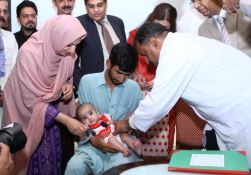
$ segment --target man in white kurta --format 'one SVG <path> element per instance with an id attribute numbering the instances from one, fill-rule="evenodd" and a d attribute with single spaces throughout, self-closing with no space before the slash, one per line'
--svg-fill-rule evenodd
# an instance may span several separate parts
<path id="1" fill-rule="evenodd" d="M 243 150 L 247 153 L 249 164 L 249 168 L 251 168 L 251 78 L 251 60 L 247 55 L 232 47 L 214 40 L 183 33 L 167 33 L 162 27 L 157 24 L 144 24 L 138 32 L 138 38 L 142 39 L 142 36 L 148 38 L 141 44 L 136 36 L 137 47 L 139 52 L 147 57 L 148 60 L 158 65 L 153 88 L 146 98 L 140 102 L 139 106 L 128 121 L 118 122 L 116 126 L 117 131 L 126 131 L 129 126 L 134 129 L 138 129 L 145 132 L 152 126 L 160 120 L 163 115 L 164 117 L 176 103 L 180 97 L 190 105 L 201 116 L 205 119 L 212 128 L 214 128 L 219 139 L 218 143 L 221 150 Z"/>

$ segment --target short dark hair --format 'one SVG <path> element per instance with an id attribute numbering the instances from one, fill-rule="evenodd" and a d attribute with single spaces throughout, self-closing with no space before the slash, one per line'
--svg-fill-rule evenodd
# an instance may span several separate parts
<path id="1" fill-rule="evenodd" d="M 34 9 L 36 13 L 37 16 L 37 8 L 34 2 L 28 0 L 24 0 L 17 6 L 16 11 L 16 12 L 18 19 L 20 17 L 20 13 L 23 8 L 30 7 Z"/>
<path id="2" fill-rule="evenodd" d="M 91 103 L 90 102 L 86 102 L 82 104 L 81 104 L 77 107 L 75 115 L 76 119 L 81 120 L 82 115 L 81 117 L 80 115 L 80 111 L 83 110 L 81 109 L 87 106 L 91 106 L 92 107 L 96 110 L 95 106 Z"/>
<path id="3" fill-rule="evenodd" d="M 169 30 L 164 26 L 156 22 L 152 22 L 154 23 L 144 23 L 137 31 L 136 36 L 135 34 L 134 45 L 136 48 L 137 44 L 137 43 L 142 44 L 149 40 L 152 37 L 157 37 L 166 36 Z"/>
<path id="4" fill-rule="evenodd" d="M 88 1 L 89 0 L 84 0 L 85 4 L 86 5 Z M 105 4 L 107 1 L 108 0 L 104 0 Z"/>
<path id="5" fill-rule="evenodd" d="M 115 45 L 114 45 L 111 51 L 109 58 L 111 62 L 112 66 L 113 66 L 117 65 L 121 71 L 129 73 L 133 73 L 135 71 L 138 61 L 138 54 L 135 48 L 129 44 L 125 42 L 121 42 Z"/>

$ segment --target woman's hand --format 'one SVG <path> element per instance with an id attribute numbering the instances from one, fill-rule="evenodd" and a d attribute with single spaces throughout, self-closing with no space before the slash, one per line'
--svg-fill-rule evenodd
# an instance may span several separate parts
<path id="1" fill-rule="evenodd" d="M 76 109 L 80 106 L 80 103 L 78 99 L 75 103 Z"/>
<path id="2" fill-rule="evenodd" d="M 66 126 L 69 131 L 70 132 L 75 135 L 80 136 L 78 137 L 82 137 L 84 136 L 86 132 L 89 127 L 86 125 L 75 119 L 60 112 L 56 118 L 56 120 L 60 122 L 61 123 Z"/>
<path id="3" fill-rule="evenodd" d="M 73 85 L 70 85 L 69 83 L 65 83 L 67 84 L 64 84 L 62 88 L 63 98 L 65 100 L 70 100 L 73 96 Z"/>
<path id="4" fill-rule="evenodd" d="M 69 117 L 68 121 L 66 125 L 66 126 L 71 133 L 80 137 L 83 137 L 85 134 L 87 130 L 88 128 L 89 130 L 89 127 L 77 120 L 73 118 Z"/>

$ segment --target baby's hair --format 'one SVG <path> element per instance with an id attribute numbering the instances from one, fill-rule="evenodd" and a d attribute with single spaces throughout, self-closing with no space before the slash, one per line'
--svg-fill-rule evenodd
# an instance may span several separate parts
<path id="1" fill-rule="evenodd" d="M 76 110 L 76 119 L 81 120 L 81 118 L 80 114 L 79 114 L 82 109 L 83 108 L 87 106 L 90 106 L 94 108 L 95 110 L 95 106 L 91 103 L 89 102 L 85 102 L 85 103 L 79 105 Z"/>

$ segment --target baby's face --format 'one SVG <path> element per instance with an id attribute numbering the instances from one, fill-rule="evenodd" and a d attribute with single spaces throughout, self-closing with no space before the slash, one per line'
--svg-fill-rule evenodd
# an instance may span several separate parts
<path id="1" fill-rule="evenodd" d="M 98 120 L 98 114 L 95 109 L 91 106 L 88 105 L 88 106 L 83 107 L 80 112 L 79 114 L 80 116 L 80 120 L 83 124 L 88 125 L 90 125 L 96 123 Z"/>

